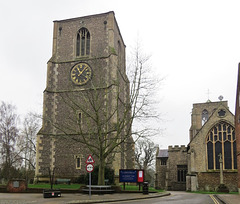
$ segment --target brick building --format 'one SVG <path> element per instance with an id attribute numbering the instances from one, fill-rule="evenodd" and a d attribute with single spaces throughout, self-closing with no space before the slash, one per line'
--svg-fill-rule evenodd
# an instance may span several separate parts
<path id="1" fill-rule="evenodd" d="M 168 150 L 163 150 L 168 152 L 168 157 L 165 158 L 166 162 L 166 167 L 162 162 L 163 158 L 161 154 L 162 150 L 157 151 L 156 164 L 156 169 L 157 173 L 156 186 L 161 188 L 163 187 L 168 190 L 186 190 L 190 191 L 203 190 L 216 190 L 220 183 L 219 162 L 219 155 L 221 152 L 223 160 L 224 180 L 225 185 L 229 188 L 230 191 L 237 191 L 237 176 L 236 143 L 234 119 L 234 115 L 229 110 L 227 101 L 222 101 L 221 97 L 219 102 L 214 102 L 208 101 L 204 103 L 193 104 L 191 120 L 190 135 L 189 137 L 190 141 L 187 147 L 183 146 L 169 147 Z"/>
<path id="2" fill-rule="evenodd" d="M 106 13 L 58 21 L 54 21 L 52 55 L 47 65 L 47 78 L 46 89 L 44 90 L 43 109 L 43 120 L 42 127 L 37 136 L 37 148 L 36 169 L 35 176 L 37 180 L 46 179 L 48 173 L 48 169 L 55 170 L 55 176 L 58 178 L 75 178 L 86 173 L 85 166 L 86 159 L 90 153 L 97 163 L 99 157 L 101 156 L 98 150 L 100 144 L 110 151 L 111 145 L 116 144 L 120 140 L 127 137 L 127 143 L 124 142 L 115 149 L 106 159 L 106 163 L 114 169 L 117 175 L 120 168 L 133 168 L 133 163 L 134 153 L 130 125 L 121 126 L 129 123 L 131 111 L 129 108 L 129 82 L 126 75 L 125 60 L 125 45 L 115 18 L 114 12 Z M 89 145 L 83 145 L 84 142 Z"/>

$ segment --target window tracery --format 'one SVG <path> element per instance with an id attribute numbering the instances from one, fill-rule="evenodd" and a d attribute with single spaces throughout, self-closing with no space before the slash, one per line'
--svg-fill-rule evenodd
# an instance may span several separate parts
<path id="1" fill-rule="evenodd" d="M 223 157 L 223 169 L 228 169 L 233 170 L 237 168 L 236 159 L 236 144 L 235 129 L 230 124 L 223 122 L 220 123 L 215 125 L 209 132 L 206 139 L 207 151 L 207 160 L 208 168 L 209 170 L 213 170 L 220 169 L 220 167 L 218 155 L 221 153 Z"/>
<path id="2" fill-rule="evenodd" d="M 77 35 L 76 52 L 77 57 L 89 55 L 90 53 L 90 34 L 88 30 L 89 29 L 84 28 L 82 28 L 78 31 Z"/>

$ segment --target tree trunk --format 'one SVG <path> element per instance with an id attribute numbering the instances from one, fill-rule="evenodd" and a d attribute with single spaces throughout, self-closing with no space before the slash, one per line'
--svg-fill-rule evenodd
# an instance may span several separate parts
<path id="1" fill-rule="evenodd" d="M 101 158 L 100 159 L 99 165 L 98 180 L 98 185 L 105 185 L 105 181 L 104 183 L 105 177 L 105 159 Z"/>

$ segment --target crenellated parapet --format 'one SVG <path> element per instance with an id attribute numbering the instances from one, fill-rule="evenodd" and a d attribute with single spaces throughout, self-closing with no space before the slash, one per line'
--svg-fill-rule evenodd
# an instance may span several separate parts
<path id="1" fill-rule="evenodd" d="M 169 152 L 180 151 L 187 151 L 187 147 L 184 145 L 179 145 L 181 146 L 177 145 L 173 145 L 175 146 L 168 146 L 168 150 Z"/>

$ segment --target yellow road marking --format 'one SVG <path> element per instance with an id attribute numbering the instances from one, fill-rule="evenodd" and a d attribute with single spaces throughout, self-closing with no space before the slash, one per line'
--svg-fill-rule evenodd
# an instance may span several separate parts
<path id="1" fill-rule="evenodd" d="M 220 204 L 217 200 L 213 195 L 209 195 L 211 199 L 212 199 L 215 204 Z"/>

